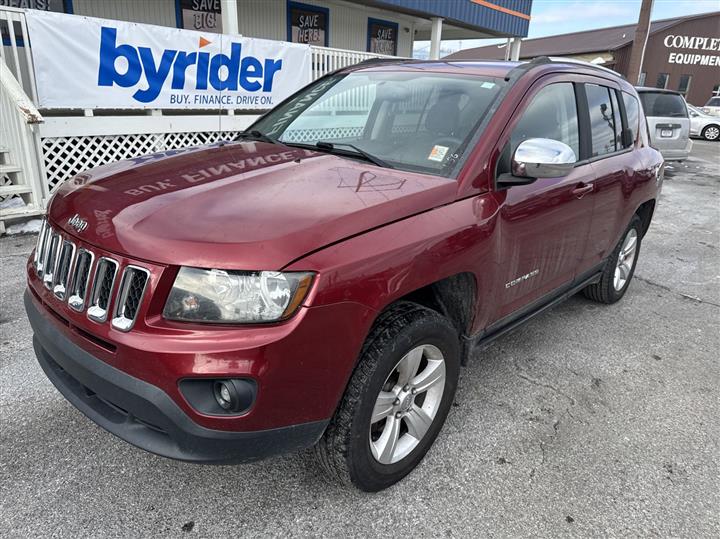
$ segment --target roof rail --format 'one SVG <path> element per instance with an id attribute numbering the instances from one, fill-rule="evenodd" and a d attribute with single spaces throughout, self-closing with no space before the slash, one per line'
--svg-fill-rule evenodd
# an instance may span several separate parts
<path id="1" fill-rule="evenodd" d="M 621 74 L 609 68 L 594 63 L 576 59 L 572 58 L 558 57 L 552 56 L 554 57 L 548 57 L 552 62 L 563 63 L 567 63 L 581 65 L 586 67 L 590 67 L 598 69 L 612 74 L 620 77 L 624 79 L 625 77 Z"/>
<path id="2" fill-rule="evenodd" d="M 573 64 L 596 69 L 612 74 L 621 78 L 626 79 L 623 75 L 606 67 L 581 60 L 571 58 L 559 57 L 538 56 L 521 63 L 514 68 L 506 75 L 505 80 L 508 81 L 513 78 L 516 78 L 525 72 L 537 66 L 552 63 L 560 63 Z"/>
<path id="3" fill-rule="evenodd" d="M 523 74 L 527 71 L 539 65 L 547 64 L 553 62 L 550 58 L 546 56 L 540 56 L 532 59 L 530 61 L 522 62 L 507 73 L 504 80 L 507 82 L 513 79 L 519 78 Z"/>
<path id="4" fill-rule="evenodd" d="M 382 57 L 378 57 L 374 58 L 368 58 L 357 63 L 352 66 L 371 64 L 375 64 L 376 63 L 380 64 L 385 63 L 405 63 L 420 62 L 419 60 L 411 58 L 391 57 L 392 58 Z M 352 67 L 351 65 L 347 67 Z"/>

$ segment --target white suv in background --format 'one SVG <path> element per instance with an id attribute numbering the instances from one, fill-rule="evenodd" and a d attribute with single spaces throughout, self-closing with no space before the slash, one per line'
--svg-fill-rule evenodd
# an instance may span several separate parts
<path id="1" fill-rule="evenodd" d="M 690 138 L 690 120 L 685 100 L 679 92 L 664 89 L 641 87 L 636 88 L 646 116 L 652 146 L 660 151 L 665 161 L 683 161 L 689 156 L 692 146 Z"/>

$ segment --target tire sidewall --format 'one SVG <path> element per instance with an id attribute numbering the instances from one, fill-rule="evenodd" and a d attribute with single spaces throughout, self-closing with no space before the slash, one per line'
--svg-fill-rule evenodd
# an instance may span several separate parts
<path id="1" fill-rule="evenodd" d="M 364 490 L 376 491 L 393 484 L 412 471 L 422 459 L 441 430 L 452 403 L 457 386 L 460 363 L 460 351 L 457 334 L 448 323 L 442 324 L 443 319 L 438 316 L 424 317 L 403 328 L 396 336 L 390 346 L 385 346 L 380 352 L 375 369 L 368 384 L 364 389 L 360 403 L 354 415 L 351 430 L 351 438 L 348 450 L 348 463 L 351 477 L 354 483 Z M 369 439 L 370 420 L 377 396 L 388 376 L 405 354 L 414 348 L 424 344 L 435 345 L 443 354 L 446 368 L 445 385 L 441 402 L 431 427 L 416 448 L 407 456 L 396 463 L 385 465 L 377 461 L 372 454 Z"/>
<path id="2" fill-rule="evenodd" d="M 642 239 L 642 221 L 635 215 L 615 249 L 609 261 L 609 279 L 607 279 L 608 292 L 613 302 L 617 301 L 623 297 L 629 287 L 634 275 L 635 270 L 640 254 Z M 614 274 L 620 252 L 628 234 L 634 228 L 637 232 L 637 243 L 635 255 L 631 269 L 627 279 L 621 290 L 616 290 L 614 284 Z"/>

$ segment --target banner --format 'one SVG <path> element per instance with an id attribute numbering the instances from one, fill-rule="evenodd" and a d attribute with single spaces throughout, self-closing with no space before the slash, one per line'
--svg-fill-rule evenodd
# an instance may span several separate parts
<path id="1" fill-rule="evenodd" d="M 33 59 L 40 108 L 105 108 L 116 109 L 147 108 L 269 109 L 311 81 L 311 52 L 307 45 L 200 32 L 150 25 L 28 10 L 26 15 Z"/>

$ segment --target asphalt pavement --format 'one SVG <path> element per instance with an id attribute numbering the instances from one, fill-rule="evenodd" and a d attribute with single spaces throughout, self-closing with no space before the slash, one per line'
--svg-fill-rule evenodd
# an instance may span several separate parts
<path id="1" fill-rule="evenodd" d="M 35 240 L 33 236 L 0 237 L 0 537 L 133 537 L 326 536 L 462 537 L 609 536 L 719 537 L 720 528 L 720 144 L 696 141 L 691 159 L 669 168 L 659 206 L 642 248 L 635 278 L 623 301 L 613 306 L 597 305 L 578 295 L 483 350 L 462 373 L 456 403 L 438 440 L 421 465 L 401 483 L 379 494 L 365 494 L 326 483 L 308 454 L 289 455 L 243 466 L 199 466 L 166 460 L 135 449 L 102 430 L 67 403 L 44 376 L 35 359 L 22 303 L 25 262 Z"/>

